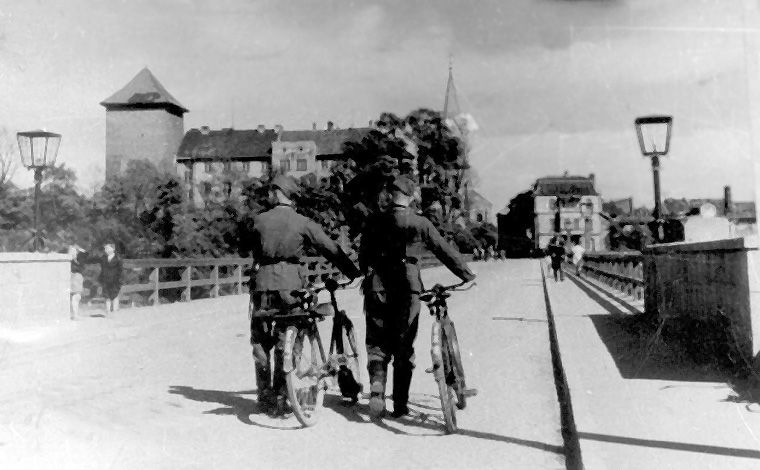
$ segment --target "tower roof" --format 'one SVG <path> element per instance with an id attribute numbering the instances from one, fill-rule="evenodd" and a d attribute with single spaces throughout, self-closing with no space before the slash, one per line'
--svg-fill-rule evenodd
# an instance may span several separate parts
<path id="1" fill-rule="evenodd" d="M 180 104 L 163 86 L 150 71 L 146 66 L 128 83 L 118 91 L 100 103 L 103 106 L 107 109 L 154 108 L 164 108 L 175 114 L 181 115 L 189 110 Z"/>
<path id="2" fill-rule="evenodd" d="M 446 91 L 442 116 L 445 119 L 452 119 L 461 113 L 456 88 L 454 84 L 453 73 L 453 65 L 450 59 L 449 68 L 449 73 L 446 87 Z"/>

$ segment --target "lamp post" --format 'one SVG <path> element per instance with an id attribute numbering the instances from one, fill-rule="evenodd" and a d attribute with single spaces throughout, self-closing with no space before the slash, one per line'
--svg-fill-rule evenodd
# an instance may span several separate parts
<path id="1" fill-rule="evenodd" d="M 33 245 L 34 251 L 39 251 L 41 247 L 41 240 L 40 233 L 38 229 L 39 215 L 39 201 L 40 187 L 42 179 L 42 173 L 45 168 L 54 165 L 61 138 L 60 134 L 53 133 L 39 130 L 16 133 L 23 165 L 30 170 L 34 170 L 35 187 L 34 198 L 34 237 Z"/>
<path id="2" fill-rule="evenodd" d="M 635 123 L 640 149 L 643 156 L 651 158 L 652 172 L 653 170 L 655 206 L 653 215 L 655 220 L 656 229 L 655 238 L 658 243 L 662 238 L 662 218 L 660 187 L 660 156 L 664 156 L 668 153 L 672 124 L 672 116 L 655 115 L 636 118 Z"/>

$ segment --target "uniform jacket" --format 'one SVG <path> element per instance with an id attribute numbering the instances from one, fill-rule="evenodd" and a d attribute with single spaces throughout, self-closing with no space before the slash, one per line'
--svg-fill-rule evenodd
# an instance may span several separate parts
<path id="1" fill-rule="evenodd" d="M 334 241 L 329 238 L 317 223 L 299 214 L 291 206 L 279 205 L 256 216 L 253 222 L 252 238 L 249 242 L 254 262 L 260 266 L 254 274 L 251 285 L 253 291 L 291 290 L 304 288 L 305 284 L 301 271 L 300 260 L 304 256 L 306 246 L 313 246 L 339 269 L 350 278 L 357 278 L 360 273 L 353 263 Z"/>
<path id="2" fill-rule="evenodd" d="M 94 259 L 100 266 L 100 273 L 98 279 L 102 286 L 120 287 L 122 282 L 122 260 L 116 253 L 110 261 L 105 254 Z"/>
<path id="3" fill-rule="evenodd" d="M 430 250 L 443 264 L 462 280 L 468 281 L 475 278 L 456 249 L 447 242 L 429 220 L 416 214 L 409 208 L 394 206 L 387 212 L 372 216 L 368 222 L 362 237 L 359 257 L 360 267 L 365 274 L 364 289 L 371 292 L 393 291 L 399 293 L 418 293 L 424 291 L 419 263 L 426 249 Z"/>

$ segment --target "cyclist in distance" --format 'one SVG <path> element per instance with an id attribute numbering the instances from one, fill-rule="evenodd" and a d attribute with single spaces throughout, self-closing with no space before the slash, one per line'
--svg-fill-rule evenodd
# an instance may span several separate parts
<path id="1" fill-rule="evenodd" d="M 293 207 L 292 197 L 298 190 L 298 186 L 292 178 L 280 175 L 271 180 L 270 196 L 275 204 L 273 208 L 256 216 L 253 221 L 253 228 L 249 246 L 254 262 L 259 267 L 251 275 L 250 303 L 251 319 L 250 329 L 258 392 L 259 408 L 277 416 L 286 413 L 286 381 L 282 371 L 283 357 L 280 338 L 272 334 L 272 322 L 266 318 L 257 317 L 257 311 L 276 309 L 285 311 L 296 302 L 290 292 L 306 287 L 306 281 L 302 276 L 300 263 L 307 245 L 315 248 L 352 280 L 360 275 L 359 270 L 338 245 L 330 239 L 317 223 L 296 212 Z M 275 363 L 274 375 L 270 369 L 270 356 L 273 346 Z"/>
<path id="2" fill-rule="evenodd" d="M 417 333 L 420 308 L 419 294 L 424 290 L 418 263 L 425 247 L 434 253 L 441 262 L 463 281 L 471 281 L 476 277 L 466 265 L 458 251 L 445 240 L 429 220 L 416 214 L 410 207 L 414 197 L 416 185 L 408 176 L 397 176 L 388 184 L 391 200 L 389 207 L 383 212 L 370 216 L 362 236 L 359 257 L 360 266 L 365 276 L 363 284 L 364 304 L 366 319 L 366 340 L 368 368 L 370 379 L 370 410 L 373 417 L 381 417 L 385 412 L 385 388 L 388 363 L 393 359 L 393 417 L 400 417 L 408 414 L 408 397 L 414 365 L 414 342 Z"/>

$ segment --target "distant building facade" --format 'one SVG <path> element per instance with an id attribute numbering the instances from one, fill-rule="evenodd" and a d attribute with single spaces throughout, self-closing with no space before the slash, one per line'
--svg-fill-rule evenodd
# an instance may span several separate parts
<path id="1" fill-rule="evenodd" d="M 182 141 L 176 156 L 177 173 L 185 183 L 189 198 L 197 202 L 213 197 L 229 197 L 238 193 L 240 180 L 265 176 L 270 172 L 290 175 L 298 179 L 312 173 L 318 179 L 327 177 L 334 162 L 343 159 L 343 145 L 350 141 L 359 141 L 369 132 L 370 128 L 352 129 L 338 129 L 285 131 L 280 125 L 271 130 L 261 125 L 252 130 L 239 130 L 233 129 L 211 130 L 207 128 L 190 129 Z"/>
<path id="2" fill-rule="evenodd" d="M 177 101 L 163 86 L 148 69 L 144 68 L 133 79 L 117 92 L 100 103 L 106 110 L 106 150 L 105 167 L 107 180 L 123 171 L 128 161 L 146 159 L 164 171 L 171 171 L 174 166 L 176 152 L 184 135 L 183 114 L 189 111 Z"/>
<path id="3" fill-rule="evenodd" d="M 492 203 L 476 191 L 471 189 L 467 189 L 466 206 L 468 210 L 469 218 L 471 222 L 490 222 L 491 220 L 492 207 L 493 207 Z"/>
<path id="4" fill-rule="evenodd" d="M 577 235 L 581 237 L 587 251 L 595 251 L 603 249 L 603 243 L 602 222 L 600 214 L 602 210 L 602 203 L 601 196 L 595 191 L 595 179 L 593 175 L 587 177 L 565 175 L 539 178 L 534 185 L 533 189 L 534 209 L 534 240 L 536 248 L 545 249 L 555 232 L 555 222 L 558 212 L 560 220 L 560 233 L 570 236 Z"/>

